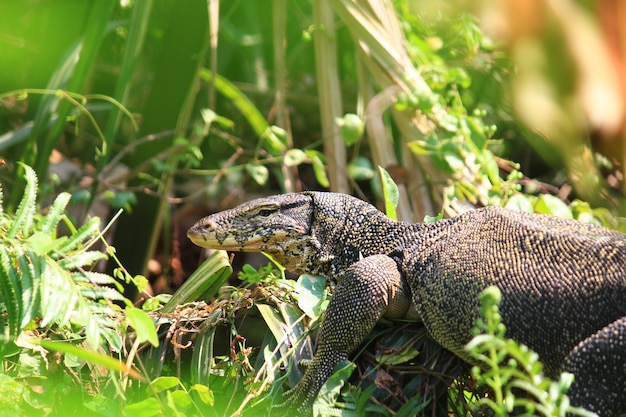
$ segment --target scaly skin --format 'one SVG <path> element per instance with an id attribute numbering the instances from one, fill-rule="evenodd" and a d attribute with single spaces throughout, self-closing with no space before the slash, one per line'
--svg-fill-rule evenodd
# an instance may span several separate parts
<path id="1" fill-rule="evenodd" d="M 450 219 L 427 224 L 411 224 L 389 220 L 373 206 L 347 195 L 328 193 L 305 192 L 259 199 L 202 219 L 188 231 L 189 238 L 198 246 L 235 251 L 266 252 L 293 272 L 325 275 L 337 283 L 321 329 L 320 344 L 312 363 L 299 383 L 290 393 L 285 407 L 308 413 L 321 386 L 331 374 L 334 366 L 355 350 L 382 316 L 403 317 L 415 311 L 435 340 L 467 362 L 473 363 L 463 348 L 471 338 L 471 330 L 478 313 L 478 294 L 489 285 L 496 285 L 503 295 L 500 309 L 508 336 L 530 347 L 539 354 L 548 376 L 555 377 L 564 370 L 577 375 L 569 394 L 573 405 L 582 406 L 604 417 L 626 412 L 626 235 L 600 227 L 569 220 L 496 208 L 478 209 Z"/>

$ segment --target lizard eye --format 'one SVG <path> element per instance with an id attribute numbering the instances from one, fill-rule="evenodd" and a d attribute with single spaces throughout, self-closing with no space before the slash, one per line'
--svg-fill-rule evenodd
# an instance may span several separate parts
<path id="1" fill-rule="evenodd" d="M 257 214 L 258 216 L 263 217 L 269 217 L 273 212 L 273 210 L 269 209 L 261 209 Z"/>

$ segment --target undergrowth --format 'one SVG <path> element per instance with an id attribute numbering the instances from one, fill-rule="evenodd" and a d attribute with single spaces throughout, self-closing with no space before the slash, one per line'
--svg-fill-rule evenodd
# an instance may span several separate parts
<path id="1" fill-rule="evenodd" d="M 137 341 L 158 344 L 153 322 L 144 311 L 136 308 L 123 294 L 123 284 L 140 284 L 145 281 L 140 277 L 130 277 L 120 266 L 114 277 L 94 270 L 98 262 L 115 255 L 113 249 L 107 246 L 100 230 L 100 220 L 94 217 L 78 228 L 71 221 L 66 209 L 71 197 L 70 193 L 60 193 L 43 215 L 37 209 L 37 178 L 32 167 L 23 165 L 25 185 L 23 196 L 14 215 L 4 212 L 0 203 L 0 352 L 3 393 L 0 408 L 21 415 L 35 412 L 41 415 L 52 415 L 62 410 L 83 410 L 98 407 L 95 394 L 100 383 L 109 382 L 101 377 L 121 372 L 122 379 L 141 376 L 132 366 L 119 360 L 124 349 L 124 340 L 129 326 L 135 329 Z M 77 389 L 81 396 L 66 395 Z M 97 244 L 105 244 L 106 250 L 96 249 Z M 120 387 L 113 384 L 114 391 L 121 391 Z"/>
<path id="2" fill-rule="evenodd" d="M 254 416 L 276 402 L 284 384 L 292 386 L 300 379 L 293 364 L 310 354 L 314 335 L 330 297 L 323 278 L 304 274 L 295 282 L 285 279 L 283 270 L 272 264 L 257 270 L 247 265 L 240 275 L 244 288 L 222 286 L 231 270 L 223 251 L 212 256 L 163 307 L 155 297 L 143 305 L 154 314 L 134 307 L 122 293 L 121 281 L 142 282 L 140 277 L 129 277 L 120 267 L 114 277 L 94 271 L 95 264 L 115 252 L 105 244 L 106 251 L 94 249 L 102 237 L 96 217 L 76 229 L 65 212 L 71 196 L 61 193 L 43 215 L 36 208 L 37 179 L 31 167 L 24 166 L 26 187 L 15 216 L 0 211 L 0 300 L 2 332 L 0 386 L 0 404 L 7 412 L 21 415 L 35 412 L 43 416 L 87 412 L 97 415 L 156 416 L 166 414 L 197 416 L 219 416 L 234 412 Z M 433 341 L 417 323 L 381 323 L 356 355 L 354 363 L 345 363 L 321 390 L 314 407 L 320 415 L 351 416 L 362 415 L 401 416 L 424 415 L 508 415 L 514 411 L 523 415 L 563 416 L 568 413 L 590 417 L 594 414 L 570 406 L 567 394 L 573 376 L 564 372 L 556 382 L 545 377 L 538 355 L 507 337 L 498 310 L 500 292 L 491 287 L 481 295 L 481 315 L 467 350 L 483 367 L 470 368 Z M 384 186 L 387 194 L 394 195 L 391 181 Z M 216 296 L 210 304 L 198 301 Z M 62 223 L 68 233 L 58 233 Z M 287 345 L 285 334 L 294 338 Z"/>
<path id="3" fill-rule="evenodd" d="M 573 381 L 574 375 L 563 372 L 557 381 L 553 381 L 543 375 L 543 366 L 537 354 L 524 345 L 505 337 L 506 328 L 501 319 L 498 306 L 501 299 L 501 293 L 497 287 L 489 287 L 482 292 L 480 298 L 481 303 L 480 316 L 474 328 L 474 337 L 466 347 L 469 354 L 483 364 L 483 367 L 473 367 L 472 372 L 478 386 L 487 386 L 491 394 L 480 399 L 475 406 L 491 409 L 496 416 L 508 416 L 515 410 L 516 415 L 533 416 L 560 416 L 571 415 L 594 416 L 595 414 L 570 405 L 567 393 Z"/>

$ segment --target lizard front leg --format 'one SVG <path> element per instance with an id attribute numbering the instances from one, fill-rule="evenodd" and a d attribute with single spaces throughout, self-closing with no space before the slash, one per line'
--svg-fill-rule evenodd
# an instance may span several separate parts
<path id="1" fill-rule="evenodd" d="M 385 255 L 374 255 L 363 259 L 350 266 L 342 277 L 337 282 L 320 331 L 320 340 L 317 351 L 302 380 L 287 395 L 289 400 L 274 409 L 291 410 L 295 409 L 301 413 L 311 414 L 311 407 L 321 387 L 332 374 L 336 365 L 343 360 L 348 359 L 349 355 L 363 342 L 378 320 L 385 314 L 390 303 L 397 306 L 399 298 L 407 297 L 401 292 L 401 278 L 395 261 Z M 399 314 L 394 312 L 394 317 Z"/>

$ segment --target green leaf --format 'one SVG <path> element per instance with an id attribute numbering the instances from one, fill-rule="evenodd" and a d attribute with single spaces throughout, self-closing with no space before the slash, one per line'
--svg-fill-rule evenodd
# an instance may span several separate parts
<path id="1" fill-rule="evenodd" d="M 119 190 L 114 192 L 108 192 L 104 193 L 105 198 L 109 203 L 114 210 L 123 209 L 131 213 L 133 206 L 137 204 L 137 197 L 135 192 L 126 190 Z"/>
<path id="2" fill-rule="evenodd" d="M 205 385 L 201 384 L 195 384 L 190 387 L 190 392 L 196 392 L 201 401 L 205 404 L 211 406 L 215 406 L 215 398 L 213 393 L 210 388 Z"/>
<path id="3" fill-rule="evenodd" d="M 112 288 L 92 285 L 78 285 L 75 287 L 79 294 L 81 296 L 89 301 L 96 301 L 102 299 L 109 301 L 120 301 L 124 302 L 128 301 L 125 297 L 116 290 Z M 72 277 L 76 275 L 82 275 L 82 272 L 75 273 L 71 273 Z M 102 304 L 102 309 L 107 308 L 106 304 Z"/>
<path id="4" fill-rule="evenodd" d="M 148 342 L 155 347 L 159 346 L 159 341 L 154 322 L 145 311 L 132 306 L 127 306 L 125 310 L 128 322 L 135 331 L 139 343 Z"/>
<path id="5" fill-rule="evenodd" d="M 487 138 L 485 134 L 485 130 L 484 125 L 481 119 L 474 117 L 470 117 L 464 118 L 461 124 L 467 132 L 467 134 L 478 150 L 483 150 L 487 143 Z"/>
<path id="6" fill-rule="evenodd" d="M 350 113 L 346 113 L 343 118 L 337 118 L 336 122 L 340 127 L 342 136 L 347 146 L 350 146 L 356 143 L 362 138 L 365 129 L 365 125 L 362 119 L 358 115 Z"/>
<path id="7" fill-rule="evenodd" d="M 431 145 L 427 142 L 422 140 L 417 140 L 407 143 L 412 152 L 417 155 L 430 155 L 438 150 L 437 148 Z"/>
<path id="8" fill-rule="evenodd" d="M 327 188 L 330 186 L 323 159 L 323 155 L 319 152 L 310 150 L 306 152 L 309 157 L 311 161 L 315 176 L 318 183 L 323 187 Z"/>
<path id="9" fill-rule="evenodd" d="M 339 363 L 335 368 L 333 375 L 326 381 L 320 390 L 318 395 L 313 405 L 313 415 L 329 415 L 329 413 L 335 406 L 336 401 L 339 396 L 341 389 L 344 385 L 356 367 L 356 365 L 350 361 L 344 360 Z"/>
<path id="10" fill-rule="evenodd" d="M 255 164 L 249 163 L 251 164 L 246 164 L 246 170 L 251 176 L 258 185 L 264 185 L 267 181 L 269 177 L 269 172 L 267 168 L 263 165 Z"/>
<path id="11" fill-rule="evenodd" d="M 307 157 L 306 153 L 300 149 L 294 149 L 289 150 L 285 153 L 283 161 L 284 165 L 290 167 L 299 165 L 305 161 Z"/>
<path id="12" fill-rule="evenodd" d="M 484 169 L 488 177 L 491 184 L 492 184 L 493 190 L 499 192 L 500 188 L 501 180 L 499 176 L 499 167 L 496 160 L 491 152 L 485 150 L 482 154 L 480 164 Z"/>
<path id="13" fill-rule="evenodd" d="M 66 367 L 71 368 L 77 368 L 83 365 L 85 362 L 79 358 L 79 357 L 72 354 L 66 353 L 68 354 L 63 355 L 63 363 Z"/>
<path id="14" fill-rule="evenodd" d="M 270 306 L 265 304 L 257 304 L 256 308 L 257 307 L 263 318 L 277 341 L 280 341 L 284 336 L 283 332 L 283 328 L 285 324 L 276 310 Z"/>
<path id="15" fill-rule="evenodd" d="M 429 399 L 425 401 L 420 398 L 420 396 L 414 396 L 401 407 L 397 412 L 394 417 L 411 417 L 419 414 L 419 412 L 426 408 L 433 399 Z"/>
<path id="16" fill-rule="evenodd" d="M 421 91 L 423 92 L 415 92 L 409 96 L 409 100 L 413 105 L 412 101 L 415 100 L 413 107 L 422 110 L 423 112 L 427 112 L 431 111 L 434 106 L 439 100 L 439 95 L 431 92 Z"/>
<path id="17" fill-rule="evenodd" d="M 454 152 L 447 152 L 443 155 L 443 159 L 447 165 L 450 173 L 458 172 L 462 172 L 465 167 L 465 161 L 457 154 Z"/>
<path id="18" fill-rule="evenodd" d="M 168 391 L 168 395 L 171 399 L 176 409 L 184 409 L 189 407 L 192 405 L 192 401 L 189 395 L 186 391 L 182 390 L 177 390 L 169 392 Z"/>
<path id="19" fill-rule="evenodd" d="M 458 129 L 459 120 L 454 116 L 448 113 L 447 113 L 440 119 L 439 123 L 441 127 L 447 131 L 452 133 L 456 133 Z"/>
<path id="20" fill-rule="evenodd" d="M 397 186 L 387 171 L 383 168 L 379 166 L 379 170 L 381 177 L 383 189 L 384 198 L 385 202 L 385 211 L 387 216 L 392 219 L 397 220 L 396 206 L 398 206 L 399 198 L 399 192 Z"/>
<path id="21" fill-rule="evenodd" d="M 471 84 L 471 77 L 466 70 L 460 67 L 452 67 L 447 74 L 450 83 L 456 84 L 463 88 L 469 88 Z"/>
<path id="22" fill-rule="evenodd" d="M 435 216 L 425 215 L 424 218 L 423 222 L 426 223 L 431 223 L 436 222 L 442 219 L 443 219 L 444 214 L 444 210 L 443 209 L 437 214 L 439 215 Z"/>
<path id="23" fill-rule="evenodd" d="M 136 287 L 138 292 L 145 292 L 149 285 L 149 281 L 145 276 L 141 275 L 136 275 L 132 277 L 132 282 Z"/>
<path id="24" fill-rule="evenodd" d="M 273 155 L 278 155 L 284 152 L 287 148 L 287 132 L 283 128 L 273 125 L 267 128 L 261 136 L 265 146 L 269 153 Z"/>
<path id="25" fill-rule="evenodd" d="M 358 156 L 349 163 L 348 168 L 348 175 L 355 180 L 360 181 L 369 180 L 373 178 L 375 174 L 375 171 L 371 162 L 368 158 Z"/>
<path id="26" fill-rule="evenodd" d="M 139 417 L 150 417 L 163 416 L 164 414 L 161 408 L 161 404 L 155 397 L 151 397 L 137 403 L 131 404 L 124 407 L 124 415 L 128 416 Z"/>
<path id="27" fill-rule="evenodd" d="M 298 279 L 294 287 L 294 289 L 298 297 L 298 307 L 309 317 L 315 319 L 319 317 L 322 311 L 322 304 L 326 299 L 326 279 L 321 276 L 302 274 Z"/>
<path id="28" fill-rule="evenodd" d="M 176 377 L 170 376 L 166 376 L 164 377 L 159 377 L 155 379 L 151 382 L 151 387 L 158 393 L 177 387 L 182 385 L 180 380 Z"/>
<path id="29" fill-rule="evenodd" d="M 541 194 L 538 198 L 536 203 L 534 209 L 537 213 L 548 214 L 554 215 L 559 217 L 571 219 L 573 218 L 572 210 L 563 201 L 556 197 L 551 195 L 545 194 Z"/>
<path id="30" fill-rule="evenodd" d="M 505 205 L 506 208 L 532 213 L 534 211 L 532 202 L 529 199 L 529 197 L 523 194 L 515 194 L 510 197 Z"/>
<path id="31" fill-rule="evenodd" d="M 398 365 L 409 361 L 417 356 L 420 352 L 415 348 L 411 346 L 399 352 L 395 351 L 390 354 L 384 352 L 376 357 L 377 361 L 380 363 L 388 365 Z"/>
<path id="32" fill-rule="evenodd" d="M 119 407 L 119 400 L 116 398 L 110 398 L 102 394 L 92 394 L 82 399 L 82 404 L 88 412 L 84 414 L 95 416 L 93 417 L 99 416 L 103 417 L 112 414 L 106 414 L 110 409 L 113 415 L 112 410 L 117 410 Z"/>
<path id="33" fill-rule="evenodd" d="M 127 103 L 129 95 L 134 84 L 133 79 L 135 73 L 135 69 L 140 57 L 144 43 L 146 37 L 150 32 L 148 23 L 151 15 L 152 1 L 140 2 L 133 5 L 130 20 L 127 25 L 128 30 L 126 34 L 125 44 L 123 56 L 117 68 L 118 72 L 115 78 L 115 88 L 112 98 L 118 103 Z M 122 112 L 128 116 L 136 131 L 138 129 L 132 116 L 121 104 L 112 109 L 107 119 L 107 123 L 103 133 L 103 135 L 106 139 L 102 145 L 102 155 L 98 160 L 98 165 L 97 172 L 101 173 L 104 167 L 111 157 L 114 150 L 114 145 L 121 123 Z"/>

